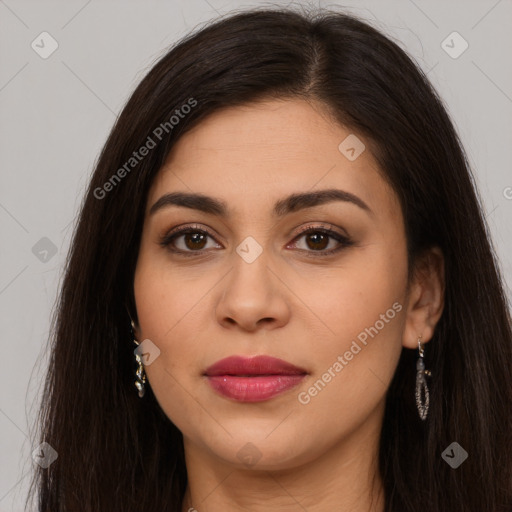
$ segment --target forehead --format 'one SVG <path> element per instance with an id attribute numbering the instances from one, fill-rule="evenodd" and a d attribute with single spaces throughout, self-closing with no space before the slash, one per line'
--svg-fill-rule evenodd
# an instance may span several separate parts
<path id="1" fill-rule="evenodd" d="M 223 109 L 212 114 L 178 140 L 156 177 L 149 192 L 148 209 L 161 195 L 175 190 L 197 192 L 223 199 L 235 213 L 273 206 L 274 202 L 286 195 L 318 189 L 338 188 L 357 195 L 377 210 L 394 211 L 397 206 L 396 196 L 381 176 L 377 163 L 367 146 L 355 160 L 350 160 L 339 147 L 344 140 L 365 143 L 365 139 L 333 120 L 320 104 L 298 100 L 267 100 L 242 106 Z"/>

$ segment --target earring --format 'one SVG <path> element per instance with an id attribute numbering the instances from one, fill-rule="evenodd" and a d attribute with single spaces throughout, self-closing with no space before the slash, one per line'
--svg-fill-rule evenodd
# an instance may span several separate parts
<path id="1" fill-rule="evenodd" d="M 141 398 L 145 395 L 145 387 L 146 377 L 143 366 L 141 357 L 134 351 L 136 361 L 138 365 L 136 372 L 136 377 L 135 386 L 138 391 L 138 396 Z M 133 341 L 137 346 L 140 344 L 135 338 L 134 332 L 135 326 L 133 320 L 131 320 L 131 324 Z"/>
<path id="2" fill-rule="evenodd" d="M 421 420 L 425 420 L 427 416 L 429 407 L 429 392 L 425 376 L 431 376 L 431 372 L 429 370 L 425 370 L 425 364 L 423 359 L 424 355 L 424 350 L 421 343 L 421 336 L 418 337 L 418 346 L 419 356 L 416 365 L 417 372 L 416 377 L 416 386 L 415 395 L 418 412 Z M 422 399 L 422 390 L 423 388 L 424 399 Z"/>

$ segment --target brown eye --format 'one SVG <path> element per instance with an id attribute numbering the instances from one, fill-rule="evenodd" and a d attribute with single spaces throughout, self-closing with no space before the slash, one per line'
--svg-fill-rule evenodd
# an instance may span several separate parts
<path id="1" fill-rule="evenodd" d="M 297 237 L 291 245 L 295 246 L 304 238 L 304 247 L 295 247 L 301 252 L 313 257 L 328 256 L 333 254 L 346 247 L 352 246 L 354 242 L 347 237 L 332 230 L 318 227 L 312 227 L 305 230 Z M 197 228 L 193 226 L 186 226 L 186 227 L 175 229 L 163 237 L 159 243 L 161 246 L 178 255 L 189 256 L 199 256 L 208 252 L 208 239 L 215 241 L 215 237 L 210 233 L 204 229 Z M 218 243 L 214 248 L 222 248 Z M 329 248 L 332 241 L 335 247 Z"/>
<path id="2" fill-rule="evenodd" d="M 353 245 L 353 243 L 349 238 L 329 229 L 315 227 L 311 227 L 300 234 L 294 241 L 293 246 L 297 245 L 300 240 L 304 238 L 304 243 L 305 247 L 298 247 L 298 249 L 309 254 L 309 256 L 319 256 L 330 255 L 344 248 Z M 331 241 L 334 241 L 334 248 L 327 249 Z"/>
<path id="3" fill-rule="evenodd" d="M 319 232 L 317 232 L 306 235 L 306 239 L 308 247 L 315 250 L 325 250 L 329 243 L 329 236 Z"/>
<path id="4" fill-rule="evenodd" d="M 188 233 L 183 235 L 186 247 L 192 250 L 198 250 L 203 249 L 206 243 L 207 235 L 197 232 L 192 233 Z"/>
<path id="5" fill-rule="evenodd" d="M 177 229 L 164 236 L 160 242 L 160 246 L 168 248 L 171 252 L 187 254 L 199 253 L 207 248 L 208 238 L 214 240 L 213 235 L 203 229 L 196 228 L 189 226 L 188 227 Z"/>

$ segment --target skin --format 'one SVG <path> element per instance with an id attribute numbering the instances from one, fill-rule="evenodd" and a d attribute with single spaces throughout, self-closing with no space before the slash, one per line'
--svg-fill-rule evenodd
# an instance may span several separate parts
<path id="1" fill-rule="evenodd" d="M 405 227 L 397 196 L 382 178 L 368 146 L 355 161 L 348 160 L 337 147 L 352 132 L 332 120 L 320 104 L 297 99 L 279 100 L 272 99 L 216 112 L 180 138 L 150 188 L 134 283 L 138 320 L 135 333 L 138 340 L 150 339 L 161 352 L 145 369 L 148 381 L 163 411 L 183 434 L 189 483 L 182 510 L 213 511 L 384 511 L 384 494 L 376 464 L 385 398 L 403 347 L 417 350 L 418 335 L 427 344 L 443 310 L 444 268 L 442 253 L 437 247 L 425 254 L 412 282 L 408 284 Z M 248 356 L 266 354 L 283 359 L 307 370 L 308 374 L 299 386 L 262 403 L 240 403 L 216 394 L 202 372 L 217 360 L 234 354 Z M 371 208 L 373 215 L 349 202 L 335 201 L 290 213 L 279 219 L 271 213 L 275 202 L 292 193 L 309 192 L 333 187 L 353 193 Z M 403 308 L 366 344 L 306 405 L 299 402 L 298 394 L 309 389 L 366 328 L 373 326 L 397 301 Z M 225 201 L 233 213 L 226 219 L 185 207 L 169 206 L 149 215 L 150 208 L 163 194 L 176 191 L 203 193 Z M 171 228 L 192 223 L 215 234 L 202 244 L 178 235 L 174 246 L 190 253 L 203 248 L 203 255 L 179 256 L 157 243 Z M 318 242 L 310 235 L 300 235 L 301 227 L 330 227 L 355 243 L 325 258 L 318 253 L 340 246 L 334 238 Z M 248 235 L 259 243 L 263 252 L 249 265 L 235 250 Z M 248 450 L 247 443 L 255 445 L 259 459 L 248 466 L 236 455 Z"/>

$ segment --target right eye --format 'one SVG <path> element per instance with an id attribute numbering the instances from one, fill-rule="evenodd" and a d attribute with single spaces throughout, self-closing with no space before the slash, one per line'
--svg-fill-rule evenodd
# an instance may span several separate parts
<path id="1" fill-rule="evenodd" d="M 205 245 L 209 236 L 213 240 L 213 236 L 209 231 L 193 226 L 184 226 L 170 232 L 163 236 L 159 243 L 163 247 L 165 247 L 173 253 L 191 255 L 190 253 L 197 253 L 201 254 L 205 249 Z M 176 246 L 181 242 L 181 247 Z"/>

